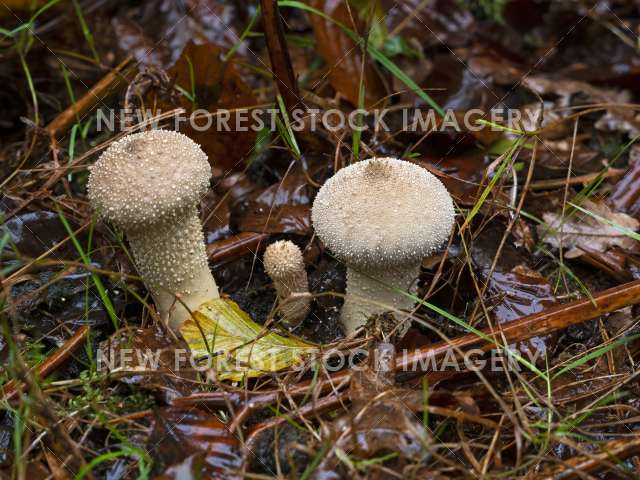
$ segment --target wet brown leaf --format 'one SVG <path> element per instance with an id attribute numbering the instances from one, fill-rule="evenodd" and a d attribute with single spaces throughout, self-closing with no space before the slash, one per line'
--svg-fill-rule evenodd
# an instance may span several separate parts
<path id="1" fill-rule="evenodd" d="M 269 233 L 293 233 L 301 235 L 308 235 L 311 230 L 310 210 L 311 196 L 311 187 L 307 184 L 306 179 L 302 174 L 292 174 L 287 176 L 281 181 L 258 193 L 252 195 L 236 209 L 232 212 L 231 223 L 234 230 L 244 232 Z"/>
<path id="2" fill-rule="evenodd" d="M 491 268 L 504 230 L 497 223 L 493 223 L 482 231 L 472 244 L 472 256 L 482 282 L 487 284 L 485 304 L 495 322 L 503 323 L 543 311 L 558 303 L 548 279 L 526 266 L 522 251 L 514 246 L 508 238 L 492 273 Z M 530 361 L 544 361 L 545 355 L 554 350 L 557 338 L 556 334 L 543 337 L 534 337 L 527 341 L 518 343 L 518 350 Z"/>
<path id="3" fill-rule="evenodd" d="M 193 25 L 186 13 L 186 9 L 182 2 L 175 2 L 167 0 L 160 0 L 153 5 L 149 4 L 135 5 L 129 8 L 124 8 L 115 16 L 111 20 L 112 34 L 116 43 L 123 55 L 132 55 L 137 61 L 146 66 L 167 67 L 177 60 L 186 43 L 194 37 Z"/>
<path id="4" fill-rule="evenodd" d="M 151 391 L 168 403 L 177 397 L 190 394 L 194 389 L 196 376 L 187 359 L 188 355 L 179 352 L 188 352 L 188 346 L 182 341 L 173 341 L 168 335 L 156 329 L 138 329 L 119 330 L 108 340 L 100 344 L 100 354 L 103 362 L 102 367 L 106 369 L 113 374 L 117 374 L 120 381 L 127 384 L 136 385 Z"/>
<path id="5" fill-rule="evenodd" d="M 131 55 L 144 66 L 152 66 L 166 68 L 176 62 L 188 42 L 194 40 L 200 43 L 211 42 L 228 49 L 234 46 L 246 21 L 246 15 L 242 4 L 231 0 L 189 0 L 181 2 L 170 0 L 159 0 L 155 2 L 135 2 L 122 8 L 111 20 L 111 31 L 98 30 L 97 39 L 111 34 L 123 55 Z M 246 47 L 241 45 L 239 49 L 240 53 L 244 53 Z"/>
<path id="6" fill-rule="evenodd" d="M 633 261 L 630 255 L 625 252 L 618 249 L 612 249 L 605 252 L 588 251 L 583 246 L 584 254 L 579 258 L 584 262 L 602 271 L 622 283 L 630 281 L 638 274 L 637 268 L 630 268 Z"/>
<path id="7" fill-rule="evenodd" d="M 426 446 L 430 441 L 423 426 L 405 403 L 407 392 L 394 388 L 394 373 L 395 349 L 392 344 L 380 343 L 372 352 L 368 368 L 357 370 L 351 380 L 349 397 L 353 403 L 350 411 L 329 424 L 325 424 L 321 432 L 322 439 L 331 446 L 331 453 L 321 463 L 316 474 L 320 476 L 322 471 L 336 471 L 340 466 L 336 450 L 348 451 L 350 458 L 366 459 L 397 451 L 398 457 L 393 460 L 398 469 L 409 459 L 418 459 L 427 455 Z"/>
<path id="8" fill-rule="evenodd" d="M 341 94 L 354 106 L 358 106 L 359 89 L 362 58 L 360 48 L 337 26 L 332 22 L 314 14 L 309 14 L 309 20 L 313 28 L 314 34 L 319 52 L 327 64 L 329 80 L 334 89 Z M 364 78 L 365 92 L 365 108 L 370 107 L 387 94 L 379 74 L 370 61 L 365 64 Z M 332 18 L 353 30 L 351 17 L 345 4 L 345 0 L 313 0 L 309 2 L 311 6 L 322 11 Z M 352 12 L 357 18 L 357 10 L 352 6 Z"/>
<path id="9" fill-rule="evenodd" d="M 632 98 L 628 91 L 619 91 L 595 87 L 585 82 L 555 78 L 551 78 L 547 76 L 527 76 L 522 81 L 523 86 L 540 95 L 554 94 L 558 96 L 555 107 L 567 107 L 576 103 L 576 97 L 581 97 L 583 101 L 578 101 L 579 104 L 593 103 L 598 104 L 631 104 Z M 638 134 L 640 124 L 633 109 L 619 107 L 609 107 L 596 123 L 597 128 L 608 131 L 627 131 L 633 136 Z"/>
<path id="10" fill-rule="evenodd" d="M 426 4 L 421 0 L 405 0 L 405 1 L 392 4 L 394 8 L 390 8 L 385 12 L 387 16 L 386 20 L 390 33 L 400 26 L 403 26 L 399 33 L 414 45 L 419 44 L 424 48 L 441 47 L 443 43 L 452 49 L 465 44 L 470 36 L 475 33 L 476 27 L 473 16 L 469 10 L 456 0 L 435 0 Z"/>
<path id="11" fill-rule="evenodd" d="M 11 235 L 11 241 L 20 253 L 22 255 L 35 258 L 51 249 L 68 236 L 58 214 L 50 211 L 35 211 L 17 215 L 0 225 L 0 236 L 7 232 Z M 72 260 L 76 258 L 77 252 L 71 247 L 66 245 L 56 251 L 55 258 Z M 4 250 L 11 251 L 10 245 L 6 245 Z M 73 225 L 74 230 L 78 227 Z"/>
<path id="12" fill-rule="evenodd" d="M 188 120 L 182 127 L 182 132 L 201 145 L 213 166 L 227 170 L 241 170 L 243 166 L 254 146 L 256 134 L 249 126 L 248 115 L 246 109 L 240 118 L 235 112 L 231 112 L 227 122 L 223 116 L 216 116 L 216 111 L 223 110 L 245 109 L 256 105 L 256 100 L 251 90 L 242 79 L 233 65 L 222 60 L 222 48 L 212 44 L 197 45 L 191 40 L 185 47 L 177 61 L 167 72 L 176 85 L 194 97 L 192 101 L 184 95 L 179 95 L 178 106 L 184 108 L 188 118 L 196 110 L 198 115 L 194 118 L 195 126 Z M 159 104 L 163 111 L 167 111 L 176 106 L 161 98 Z M 239 126 L 247 130 L 236 129 L 236 123 L 242 119 Z"/>
<path id="13" fill-rule="evenodd" d="M 151 433 L 147 442 L 149 451 L 152 455 L 156 472 L 162 475 L 157 478 L 170 479 L 197 479 L 201 478 L 222 479 L 231 479 L 240 478 L 237 473 L 241 465 L 238 440 L 228 429 L 225 423 L 211 413 L 197 408 L 185 409 L 166 407 L 155 412 Z"/>
<path id="14" fill-rule="evenodd" d="M 518 319 L 525 316 L 543 311 L 558 303 L 547 278 L 521 264 L 508 272 L 501 272 L 497 271 L 490 277 L 488 293 L 490 297 L 488 303 L 493 306 L 491 313 L 498 323 L 502 323 Z M 556 335 L 551 335 L 543 338 L 535 336 L 527 342 L 521 342 L 518 346 L 519 350 L 526 355 L 526 360 L 544 361 L 545 356 L 555 349 Z"/>
<path id="15" fill-rule="evenodd" d="M 443 182 L 447 189 L 458 203 L 464 205 L 473 205 L 477 198 L 486 165 L 486 156 L 480 152 L 468 152 L 470 153 L 453 156 L 447 156 L 443 158 L 426 158 L 423 160 L 426 168 L 433 172 L 434 168 L 441 172 L 439 179 Z"/>

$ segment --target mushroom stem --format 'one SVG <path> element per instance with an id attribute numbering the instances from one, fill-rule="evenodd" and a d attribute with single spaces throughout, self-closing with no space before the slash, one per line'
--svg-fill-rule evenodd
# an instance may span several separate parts
<path id="1" fill-rule="evenodd" d="M 168 322 L 173 329 L 177 328 L 190 316 L 190 312 L 198 308 L 202 303 L 219 297 L 219 292 L 208 266 L 205 244 L 201 225 L 196 208 L 193 206 L 176 215 L 140 229 L 127 231 L 127 235 L 138 269 L 150 290 L 162 319 Z"/>
<path id="2" fill-rule="evenodd" d="M 425 169 L 409 162 L 391 158 L 373 158 L 368 160 L 357 162 L 340 170 L 323 185 L 316 196 L 312 209 L 312 219 L 316 233 L 329 250 L 348 267 L 347 293 L 342 315 L 347 334 L 351 334 L 372 314 L 384 312 L 386 307 L 397 310 L 412 307 L 412 300 L 393 289 L 407 290 L 418 275 L 422 259 L 441 245 L 449 235 L 455 216 L 452 199 L 445 187 L 437 178 Z M 395 319 L 403 322 L 398 329 L 399 339 L 408 329 L 408 319 Z M 356 302 L 357 297 L 363 297 L 362 301 Z"/>
<path id="3" fill-rule="evenodd" d="M 294 328 L 306 317 L 310 310 L 311 298 L 309 294 L 308 279 L 304 264 L 302 253 L 299 248 L 292 241 L 277 241 L 266 248 L 264 256 L 265 270 L 272 280 L 278 296 L 280 314 L 283 324 L 289 328 Z"/>
<path id="4" fill-rule="evenodd" d="M 219 297 L 218 289 L 208 266 L 203 233 L 197 210 L 200 199 L 208 190 L 211 168 L 206 156 L 199 146 L 186 136 L 176 132 L 164 130 L 152 130 L 126 136 L 110 145 L 91 168 L 88 184 L 88 194 L 92 205 L 103 220 L 111 221 L 125 233 L 130 243 L 137 267 L 151 293 L 162 318 L 176 330 L 202 303 Z"/>
<path id="5" fill-rule="evenodd" d="M 420 274 L 420 265 L 397 266 L 390 268 L 368 269 L 366 273 L 362 273 L 351 267 L 347 267 L 347 290 L 344 304 L 341 311 L 341 320 L 345 329 L 345 335 L 351 335 L 360 327 L 364 325 L 371 316 L 381 314 L 388 311 L 405 310 L 411 309 L 415 302 L 410 298 L 395 290 L 396 289 L 411 293 L 415 293 L 411 287 Z M 398 337 L 402 338 L 410 326 L 410 320 L 402 318 L 401 314 L 394 312 L 397 320 L 402 323 L 398 326 Z"/>

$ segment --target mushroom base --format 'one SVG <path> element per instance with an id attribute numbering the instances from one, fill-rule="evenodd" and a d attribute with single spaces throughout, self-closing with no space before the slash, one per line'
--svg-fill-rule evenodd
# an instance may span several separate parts
<path id="1" fill-rule="evenodd" d="M 195 206 L 166 221 L 151 225 L 144 229 L 128 233 L 128 239 L 131 246 L 138 270 L 152 294 L 162 320 L 168 323 L 176 331 L 186 319 L 190 317 L 190 312 L 196 309 L 203 303 L 219 297 L 218 288 L 209 269 L 201 224 Z"/>
<path id="2" fill-rule="evenodd" d="M 415 302 L 410 298 L 392 289 L 394 288 L 413 293 L 412 285 L 419 275 L 420 271 L 420 264 L 413 266 L 404 266 L 400 268 L 389 267 L 366 270 L 366 274 L 357 271 L 351 268 L 347 268 L 347 289 L 345 301 L 341 311 L 341 320 L 344 326 L 346 335 L 351 335 L 361 326 L 365 325 L 367 321 L 371 316 L 393 311 L 395 316 L 399 323 L 398 330 L 398 339 L 405 335 L 411 324 L 408 314 L 396 311 L 412 309 Z"/>
<path id="3" fill-rule="evenodd" d="M 312 297 L 309 294 L 307 273 L 303 269 L 298 275 L 294 275 L 274 281 L 274 285 L 277 291 L 279 304 L 278 308 L 283 325 L 290 329 L 294 328 L 300 324 L 306 317 L 310 310 Z"/>

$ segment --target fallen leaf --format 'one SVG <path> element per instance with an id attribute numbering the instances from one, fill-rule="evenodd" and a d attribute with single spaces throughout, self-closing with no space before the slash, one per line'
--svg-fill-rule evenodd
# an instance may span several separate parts
<path id="1" fill-rule="evenodd" d="M 494 271 L 489 280 L 488 293 L 490 297 L 487 303 L 490 307 L 491 315 L 500 323 L 512 321 L 525 316 L 543 311 L 557 304 L 557 300 L 553 292 L 553 288 L 548 279 L 522 264 L 507 272 Z M 548 335 L 543 337 L 533 337 L 527 341 L 518 343 L 517 348 L 531 363 L 543 362 L 547 355 L 554 350 L 557 339 L 557 335 Z"/>
<path id="2" fill-rule="evenodd" d="M 225 170 L 241 170 L 254 146 L 257 133 L 251 128 L 249 107 L 255 106 L 257 102 L 251 89 L 242 79 L 232 63 L 223 61 L 221 48 L 210 43 L 198 45 L 191 41 L 184 48 L 179 58 L 167 73 L 182 93 L 178 96 L 177 105 L 165 96 L 147 99 L 147 105 L 156 105 L 164 112 L 180 106 L 184 109 L 187 121 L 180 124 L 181 131 L 199 144 L 208 156 L 213 166 Z"/>
<path id="3" fill-rule="evenodd" d="M 558 96 L 555 107 L 569 107 L 575 103 L 574 97 L 579 94 L 588 101 L 597 104 L 606 104 L 613 105 L 630 103 L 632 100 L 630 92 L 623 90 L 619 91 L 595 87 L 585 82 L 556 78 L 537 76 L 525 76 L 522 81 L 522 85 L 538 95 L 553 94 Z M 595 124 L 598 129 L 609 131 L 627 131 L 632 136 L 638 135 L 640 124 L 633 109 L 625 108 L 608 107 L 603 115 Z"/>
<path id="4" fill-rule="evenodd" d="M 292 336 L 287 337 L 271 332 L 255 322 L 234 302 L 228 299 L 220 298 L 204 303 L 194 314 L 194 318 L 187 320 L 182 326 L 180 330 L 195 357 L 211 359 L 210 372 L 216 379 L 238 381 L 248 377 L 255 377 L 300 365 L 306 357 L 317 351 L 317 347 Z"/>
<path id="5" fill-rule="evenodd" d="M 153 478 L 182 480 L 206 478 L 221 479 L 241 478 L 236 473 L 241 465 L 240 448 L 238 440 L 228 429 L 225 423 L 207 411 L 196 408 L 186 409 L 168 407 L 157 410 L 154 415 L 151 433 L 147 442 L 156 470 L 163 473 Z"/>
<path id="6" fill-rule="evenodd" d="M 630 149 L 629 156 L 629 169 L 628 174 L 622 175 L 613 188 L 609 200 L 615 209 L 629 214 L 635 217 L 640 216 L 640 147 L 635 145 Z"/>
<path id="7" fill-rule="evenodd" d="M 637 249 L 638 242 L 624 233 L 620 229 L 602 222 L 583 212 L 568 210 L 571 214 L 563 220 L 561 214 L 549 212 L 543 214 L 543 219 L 546 224 L 538 225 L 537 230 L 538 234 L 542 240 L 556 248 L 562 247 L 566 250 L 564 258 L 576 258 L 584 254 L 583 248 L 588 251 L 598 251 L 603 252 L 614 245 L 626 250 L 633 251 Z M 603 203 L 596 203 L 588 200 L 583 203 L 582 208 L 624 229 L 635 231 L 640 227 L 640 222 L 627 214 L 613 212 L 610 207 Z"/>
<path id="8" fill-rule="evenodd" d="M 433 173 L 437 175 L 458 203 L 464 205 L 473 205 L 477 200 L 487 163 L 486 155 L 479 151 L 472 151 L 456 156 L 430 157 L 425 157 L 418 162 Z"/>
<path id="9" fill-rule="evenodd" d="M 427 457 L 429 453 L 426 447 L 431 441 L 423 425 L 409 407 L 406 400 L 411 396 L 413 400 L 423 392 L 396 388 L 394 375 L 395 349 L 393 345 L 388 343 L 380 343 L 370 352 L 369 365 L 355 371 L 350 384 L 349 397 L 352 403 L 350 410 L 332 422 L 325 424 L 321 430 L 321 436 L 324 443 L 330 446 L 330 453 L 321 462 L 316 473 L 318 478 L 323 478 L 320 472 L 336 472 L 341 470 L 340 460 L 341 452 L 349 452 L 349 458 L 353 461 L 364 460 L 379 457 L 392 452 L 391 460 L 399 470 L 409 460 L 415 461 Z"/>
<path id="10" fill-rule="evenodd" d="M 99 366 L 106 369 L 123 383 L 137 385 L 158 395 L 167 402 L 177 397 L 190 394 L 195 387 L 196 376 L 185 355 L 179 355 L 179 348 L 186 352 L 186 344 L 181 341 L 172 339 L 159 330 L 149 328 L 145 329 L 138 328 L 119 330 L 108 340 L 101 343 L 99 347 Z"/>
<path id="11" fill-rule="evenodd" d="M 14 246 L 21 255 L 35 258 L 47 252 L 68 237 L 58 213 L 42 210 L 24 213 L 14 216 L 0 225 L 0 238 L 7 232 L 10 236 L 10 241 L 5 244 L 4 249 L 8 254 Z M 56 252 L 56 259 L 75 259 L 77 254 L 73 247 L 63 244 Z M 85 237 L 80 237 L 82 242 Z"/>
<path id="12" fill-rule="evenodd" d="M 244 232 L 271 233 L 292 233 L 302 235 L 307 235 L 311 233 L 310 205 L 312 193 L 305 177 L 301 174 L 292 174 L 286 176 L 283 180 L 270 186 L 261 192 L 257 192 L 233 209 L 231 216 L 231 226 L 235 231 Z"/>
<path id="13" fill-rule="evenodd" d="M 508 322 L 524 316 L 541 312 L 558 303 L 553 292 L 553 288 L 548 279 L 526 266 L 527 257 L 523 255 L 522 249 L 516 248 L 509 239 L 504 245 L 494 269 L 492 267 L 505 226 L 495 221 L 488 224 L 477 236 L 472 243 L 471 250 L 474 265 L 481 282 L 487 285 L 484 303 L 493 320 L 498 323 Z M 517 344 L 517 348 L 526 360 L 534 362 L 543 362 L 548 352 L 555 350 L 557 335 L 553 334 L 541 337 L 537 336 Z"/>
<path id="14" fill-rule="evenodd" d="M 318 49 L 320 54 L 327 64 L 329 80 L 334 89 L 341 94 L 354 106 L 358 106 L 362 61 L 361 50 L 348 35 L 339 28 L 335 23 L 316 14 L 309 14 L 309 20 L 312 26 Z M 365 64 L 364 78 L 365 96 L 364 100 L 365 108 L 369 108 L 385 96 L 386 92 L 379 74 L 368 60 Z M 322 11 L 328 16 L 348 27 L 352 25 L 351 16 L 343 0 L 314 0 L 310 2 L 312 7 Z M 357 11 L 352 8 L 352 12 L 357 16 Z"/>

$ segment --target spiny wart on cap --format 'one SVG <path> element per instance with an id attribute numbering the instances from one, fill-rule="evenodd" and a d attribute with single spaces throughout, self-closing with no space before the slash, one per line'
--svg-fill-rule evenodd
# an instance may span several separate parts
<path id="1" fill-rule="evenodd" d="M 188 137 L 177 132 L 165 130 L 153 130 L 127 136 L 111 144 L 90 169 L 91 174 L 88 184 L 89 197 L 94 207 L 104 219 L 108 220 L 123 228 L 131 229 L 179 215 L 184 208 L 197 204 L 208 189 L 211 169 L 206 155 L 197 144 Z"/>
<path id="2" fill-rule="evenodd" d="M 132 249 L 137 267 L 153 297 L 162 317 L 169 320 L 170 325 L 177 329 L 189 316 L 189 310 L 197 309 L 204 302 L 219 297 L 218 289 L 209 269 L 201 224 L 198 215 L 197 206 L 201 197 L 208 189 L 211 170 L 207 157 L 196 143 L 181 133 L 164 130 L 154 130 L 124 137 L 110 145 L 91 169 L 88 185 L 89 199 L 102 218 L 112 222 L 124 230 Z M 188 308 L 184 308 L 177 295 Z"/>
<path id="3" fill-rule="evenodd" d="M 290 328 L 298 325 L 308 315 L 311 299 L 310 295 L 295 297 L 291 297 L 292 294 L 308 294 L 308 279 L 301 250 L 293 242 L 282 240 L 270 244 L 266 249 L 263 257 L 265 270 L 274 283 L 279 299 L 281 316 L 284 324 Z"/>
<path id="4" fill-rule="evenodd" d="M 407 290 L 418 276 L 421 259 L 435 250 L 448 238 L 455 216 L 452 199 L 443 184 L 427 170 L 412 163 L 392 158 L 372 158 L 343 168 L 327 181 L 319 191 L 312 207 L 312 219 L 315 230 L 321 240 L 336 256 L 347 264 L 347 294 L 341 315 L 347 334 L 351 334 L 371 316 L 388 310 L 407 309 L 413 305 L 411 298 L 397 292 L 393 289 Z M 409 325 L 407 321 L 403 327 L 405 332 Z"/>

